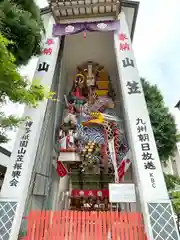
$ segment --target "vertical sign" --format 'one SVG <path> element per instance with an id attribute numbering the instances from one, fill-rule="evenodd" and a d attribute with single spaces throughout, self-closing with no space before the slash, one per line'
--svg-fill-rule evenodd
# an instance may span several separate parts
<path id="1" fill-rule="evenodd" d="M 33 165 L 35 157 L 42 124 L 47 104 L 47 100 L 43 100 L 37 108 L 32 108 L 26 107 L 25 109 L 24 116 L 31 118 L 20 129 L 17 138 L 10 160 L 11 164 L 8 168 L 7 172 L 2 189 L 1 195 L 0 196 L 12 198 L 21 198 L 22 190 L 25 186 L 27 175 L 31 175 L 31 168 Z M 38 83 L 42 83 L 43 87 L 50 89 L 52 81 L 57 58 L 58 53 L 59 49 L 59 38 L 52 38 L 52 18 L 49 24 L 49 32 L 47 32 L 47 38 L 45 39 L 44 46 L 43 50 L 38 62 L 36 70 L 34 76 L 33 81 L 38 81 Z M 28 188 L 28 183 L 25 187 Z"/>
<path id="2" fill-rule="evenodd" d="M 140 179 L 141 183 L 143 187 L 143 193 L 147 200 L 150 201 L 161 198 L 165 199 L 169 199 L 168 196 L 159 158 L 150 121 L 148 112 L 137 68 L 132 48 L 129 34 L 127 24 L 125 24 L 124 14 L 121 14 L 120 23 L 120 27 L 121 31 L 115 34 L 115 43 L 117 58 L 118 66 L 120 75 L 120 79 L 125 110 L 128 116 L 127 122 L 128 124 L 128 131 L 130 134 L 131 148 L 133 148 L 133 153 L 135 156 L 135 163 L 138 169 L 138 175 Z"/>
<path id="3" fill-rule="evenodd" d="M 4 202 L 6 198 L 6 203 L 9 204 L 13 201 L 17 203 L 17 208 L 14 214 L 14 218 L 12 217 L 13 222 L 12 225 L 8 231 L 9 236 L 9 240 L 13 240 L 18 238 L 18 234 L 24 210 L 26 198 L 28 193 L 28 189 L 30 181 L 39 141 L 41 130 L 46 109 L 47 105 L 47 100 L 43 100 L 37 108 L 26 107 L 24 113 L 24 117 L 29 117 L 30 120 L 25 123 L 19 130 L 16 140 L 15 144 L 14 149 L 11 155 L 10 162 L 11 163 L 8 167 L 7 171 L 1 191 L 0 196 L 0 202 Z M 52 37 L 52 31 L 54 20 L 52 15 L 49 20 L 48 26 L 46 26 L 47 33 L 42 53 L 39 58 L 36 70 L 34 76 L 33 81 L 37 81 L 47 88 L 50 89 L 52 82 L 57 59 L 59 51 L 60 43 L 60 39 Z M 5 224 L 4 222 L 5 217 L 0 219 L 0 223 Z M 7 215 L 8 218 L 8 212 Z"/>
<path id="4" fill-rule="evenodd" d="M 168 209 L 169 213 L 167 215 L 167 223 L 170 217 L 173 223 L 173 218 L 172 207 L 168 195 L 159 157 L 158 154 L 152 128 L 150 121 L 148 112 L 139 75 L 136 64 L 129 34 L 128 26 L 125 17 L 124 13 L 120 13 L 120 31 L 114 34 L 114 42 L 121 87 L 122 94 L 125 112 L 125 119 L 127 123 L 127 129 L 129 137 L 130 146 L 132 150 L 132 155 L 133 163 L 137 179 L 137 185 L 139 192 L 142 209 L 149 239 L 161 239 L 155 237 L 156 232 L 155 227 L 162 226 L 160 230 L 163 229 L 164 225 L 162 223 L 165 218 L 164 212 Z M 176 225 L 172 226 L 171 224 L 172 231 L 176 232 Z M 155 212 L 157 213 L 158 219 L 153 219 Z M 156 222 L 152 225 L 152 220 Z M 175 237 L 170 239 L 176 239 Z M 164 206 L 165 203 L 167 207 Z"/>
<path id="5" fill-rule="evenodd" d="M 19 147 L 17 152 L 17 156 L 15 162 L 13 166 L 12 174 L 11 175 L 12 179 L 9 181 L 10 187 L 17 188 L 19 184 L 22 173 L 23 166 L 24 162 L 24 157 L 26 153 L 28 144 L 29 143 L 29 139 L 31 131 L 31 127 L 33 123 L 32 121 L 27 121 L 25 124 L 25 131 L 21 138 L 19 145 Z"/>

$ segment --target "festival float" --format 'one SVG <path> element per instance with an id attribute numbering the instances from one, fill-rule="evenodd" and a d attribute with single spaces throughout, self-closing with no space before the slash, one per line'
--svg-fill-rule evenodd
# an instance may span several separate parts
<path id="1" fill-rule="evenodd" d="M 116 95 L 112 85 L 111 78 L 104 66 L 92 61 L 88 61 L 76 67 L 74 76 L 72 78 L 72 86 L 67 95 L 64 95 L 65 108 L 63 112 L 62 122 L 59 127 L 59 133 L 56 148 L 59 155 L 58 158 L 57 165 L 61 165 L 64 164 L 68 174 L 70 174 L 72 183 L 72 190 L 70 194 L 72 199 L 71 203 L 74 204 L 74 198 L 84 199 L 85 202 L 93 200 L 95 206 L 95 199 L 102 202 L 105 198 L 108 202 L 108 182 L 114 182 L 119 183 L 122 179 L 123 175 L 121 175 L 122 161 L 127 154 L 129 150 L 124 132 L 123 121 L 118 115 L 116 111 Z M 77 185 L 77 173 L 82 177 L 82 185 L 85 185 L 85 189 L 76 189 Z M 102 179 L 106 177 L 106 184 L 103 184 L 100 179 Z M 57 169 L 57 171 L 62 178 L 65 175 Z M 132 160 L 128 159 L 128 167 L 131 161 Z M 95 179 L 94 185 L 90 182 Z M 89 178 L 87 182 L 87 177 Z"/>
<path id="2" fill-rule="evenodd" d="M 20 128 L 11 157 L 11 165 L 7 170 L 1 191 L 0 200 L 0 239 L 5 240 L 13 240 L 17 239 L 20 227 L 25 232 L 28 239 L 53 239 L 56 231 L 62 239 L 96 239 L 99 233 L 98 239 L 110 239 L 117 240 L 124 229 L 126 219 L 126 238 L 137 239 L 133 230 L 137 228 L 143 239 L 147 239 L 144 230 L 144 224 L 148 239 L 165 239 L 178 240 L 177 227 L 175 223 L 171 204 L 166 187 L 156 146 L 140 79 L 131 43 L 133 35 L 137 13 L 138 3 L 133 1 L 73 1 L 49 0 L 49 8 L 43 10 L 46 33 L 42 54 L 39 58 L 34 78 L 55 93 L 52 99 L 43 102 L 36 108 L 25 107 L 24 117 L 31 116 L 24 125 Z M 24 220 L 28 220 L 28 230 L 26 224 Z M 140 212 L 129 213 L 136 210 Z M 118 235 L 114 235 L 114 229 Z"/>

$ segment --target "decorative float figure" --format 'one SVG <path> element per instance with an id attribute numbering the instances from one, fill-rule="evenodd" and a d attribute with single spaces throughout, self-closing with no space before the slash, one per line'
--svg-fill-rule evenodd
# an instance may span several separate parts
<path id="1" fill-rule="evenodd" d="M 110 168 L 114 172 L 115 178 L 115 182 L 119 182 L 118 175 L 118 171 L 121 161 L 128 150 L 128 147 L 122 152 L 122 146 L 126 146 L 125 139 L 120 130 L 120 121 L 116 115 L 114 99 L 115 98 L 115 94 L 112 89 L 109 77 L 103 67 L 98 64 L 90 61 L 77 67 L 77 73 L 75 76 L 72 88 L 67 98 L 65 95 L 65 100 L 68 110 L 60 127 L 60 155 L 59 160 L 64 162 L 63 157 L 66 153 L 66 160 L 69 153 L 78 154 L 78 161 L 81 161 L 84 171 L 88 171 L 98 166 L 102 168 L 106 171 Z M 69 159 L 76 159 L 69 155 Z M 61 155 L 63 151 L 64 155 Z"/>

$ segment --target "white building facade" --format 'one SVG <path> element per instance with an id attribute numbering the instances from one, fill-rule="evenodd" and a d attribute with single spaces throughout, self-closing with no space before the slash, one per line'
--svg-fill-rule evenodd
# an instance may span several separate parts
<path id="1" fill-rule="evenodd" d="M 99 98 L 106 94 L 107 89 L 97 89 L 97 85 L 104 84 L 110 83 L 109 78 L 105 79 L 104 72 L 97 80 L 93 74 L 92 62 L 101 64 L 108 71 L 116 96 L 113 104 L 108 105 L 115 110 L 116 116 L 109 112 L 98 115 L 98 124 L 108 122 L 124 121 L 124 127 L 120 128 L 121 134 L 127 138 L 128 153 L 131 152 L 131 157 L 119 157 L 115 144 L 111 138 L 107 140 L 108 144 L 110 163 L 110 168 L 114 169 L 113 178 L 113 184 L 124 180 L 119 177 L 125 178 L 125 172 L 121 174 L 121 162 L 126 161 L 128 180 L 135 184 L 136 196 L 136 209 L 143 213 L 146 234 L 148 239 L 155 240 L 169 239 L 178 240 L 179 236 L 173 213 L 171 202 L 168 195 L 158 154 L 136 63 L 131 42 L 135 25 L 138 3 L 127 2 L 91 4 L 87 7 L 80 2 L 78 7 L 69 6 L 65 4 L 61 6 L 61 2 L 56 3 L 50 2 L 51 9 L 44 9 L 46 35 L 43 52 L 38 61 L 34 79 L 39 81 L 56 93 L 56 101 L 51 100 L 42 102 L 36 109 L 26 107 L 23 115 L 32 117 L 19 130 L 14 148 L 0 194 L 0 240 L 17 240 L 23 216 L 27 216 L 30 209 L 49 209 L 53 210 L 70 208 L 69 204 L 64 200 L 73 189 L 72 177 L 66 173 L 71 171 L 72 162 L 79 162 L 79 155 L 72 151 L 67 152 L 67 144 L 71 143 L 71 150 L 74 144 L 72 135 L 64 135 L 61 122 L 66 120 L 63 116 L 65 105 L 72 104 L 64 95 L 68 96 L 72 86 L 78 100 L 90 101 L 89 97 L 93 90 Z M 89 79 L 99 82 L 97 84 L 91 83 L 93 87 L 85 86 L 84 91 L 88 88 L 88 97 L 77 84 L 83 80 L 86 75 L 86 85 Z M 60 153 L 55 152 L 55 137 L 58 128 L 60 141 Z M 78 68 L 75 81 L 73 76 L 76 68 L 86 61 L 88 69 L 83 69 L 83 74 Z M 96 6 L 100 11 L 93 12 Z M 79 126 L 77 122 L 73 125 L 81 127 L 84 123 Z M 73 121 L 73 113 L 71 112 L 71 121 Z M 66 148 L 61 146 L 66 142 Z M 82 13 L 82 7 L 86 10 Z M 67 167 L 62 168 L 63 164 Z M 111 10 L 107 10 L 109 6 Z"/>
<path id="2" fill-rule="evenodd" d="M 167 174 L 170 174 L 175 175 L 180 177 L 180 143 L 177 143 L 176 146 L 176 150 L 174 154 L 174 156 L 170 157 L 169 157 L 168 161 L 164 164 L 162 164 L 163 171 Z"/>
<path id="3" fill-rule="evenodd" d="M 10 161 L 10 157 L 11 155 L 10 151 L 9 151 L 4 148 L 0 146 L 0 192 L 2 187 L 2 186 L 6 171 Z"/>

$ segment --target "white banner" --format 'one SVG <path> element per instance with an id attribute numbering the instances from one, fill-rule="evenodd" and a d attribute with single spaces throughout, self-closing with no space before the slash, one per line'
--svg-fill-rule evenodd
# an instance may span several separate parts
<path id="1" fill-rule="evenodd" d="M 141 83 L 135 60 L 130 38 L 128 27 L 126 22 L 124 13 L 120 13 L 120 32 L 115 32 L 114 37 L 115 49 L 122 93 L 124 106 L 126 115 L 125 118 L 127 122 L 127 129 L 129 137 L 130 143 L 130 147 L 132 151 L 134 165 L 138 179 L 141 194 L 146 201 L 153 202 L 161 202 L 169 199 L 162 171 L 161 166 L 151 125 L 147 108 Z"/>
<path id="2" fill-rule="evenodd" d="M 114 138 L 108 141 L 108 145 L 109 149 L 112 162 L 114 168 L 115 182 L 115 183 L 119 183 L 118 171 L 117 166 L 116 156 L 115 151 L 114 142 Z"/>
<path id="3" fill-rule="evenodd" d="M 109 184 L 109 199 L 111 203 L 131 203 L 136 202 L 136 199 L 135 188 L 134 184 L 127 184 L 129 183 L 122 184 L 118 183 L 120 184 Z"/>
<path id="4" fill-rule="evenodd" d="M 9 163 L 0 195 L 1 198 L 16 199 L 22 198 L 22 197 L 28 188 L 32 170 L 34 163 L 40 135 L 47 104 L 47 100 L 45 100 L 36 108 L 32 108 L 26 107 L 25 109 L 24 116 L 29 116 L 31 119 L 28 121 L 19 129 L 14 148 L 10 158 L 10 165 Z M 48 89 L 50 89 L 52 82 L 54 72 L 58 54 L 59 50 L 60 42 L 59 38 L 52 38 L 52 28 L 54 21 L 51 17 L 47 31 L 47 35 L 44 46 L 42 54 L 39 59 L 33 80 L 39 82 Z"/>

